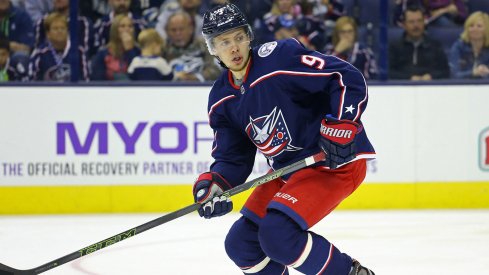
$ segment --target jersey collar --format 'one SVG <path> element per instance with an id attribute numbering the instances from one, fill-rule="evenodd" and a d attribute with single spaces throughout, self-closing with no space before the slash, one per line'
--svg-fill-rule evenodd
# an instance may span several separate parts
<path id="1" fill-rule="evenodd" d="M 250 60 L 246 70 L 245 75 L 243 78 L 243 80 L 242 84 L 244 84 L 246 81 L 248 77 L 251 66 L 252 68 L 253 59 L 250 51 Z M 231 86 L 235 89 L 239 90 L 240 88 L 240 86 L 235 85 L 234 82 L 231 70 L 228 69 L 228 80 Z"/>

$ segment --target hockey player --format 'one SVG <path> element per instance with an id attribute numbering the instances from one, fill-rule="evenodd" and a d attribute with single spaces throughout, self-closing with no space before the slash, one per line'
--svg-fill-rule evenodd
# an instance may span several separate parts
<path id="1" fill-rule="evenodd" d="M 253 33 L 242 12 L 232 3 L 208 10 L 203 17 L 203 34 L 209 50 L 227 69 L 214 84 L 209 95 L 208 110 L 209 122 L 214 132 L 214 139 L 212 155 L 215 160 L 208 171 L 199 176 L 194 185 L 193 192 L 195 201 L 202 203 L 199 214 L 206 218 L 221 216 L 231 211 L 233 203 L 221 193 L 244 182 L 251 172 L 257 149 L 266 156 L 273 169 L 277 169 L 323 150 L 327 155 L 325 162 L 277 179 L 256 188 L 246 202 L 241 212 L 243 216 L 235 222 L 229 231 L 225 241 L 225 248 L 228 255 L 245 274 L 288 274 L 289 267 L 306 274 L 357 275 L 375 274 L 341 251 L 323 237 L 308 230 L 326 216 L 358 187 L 366 175 L 366 159 L 374 157 L 375 153 L 368 139 L 360 118 L 366 107 L 368 98 L 365 80 L 361 73 L 350 64 L 337 58 L 306 49 L 295 38 L 266 43 L 254 49 L 250 49 Z"/>

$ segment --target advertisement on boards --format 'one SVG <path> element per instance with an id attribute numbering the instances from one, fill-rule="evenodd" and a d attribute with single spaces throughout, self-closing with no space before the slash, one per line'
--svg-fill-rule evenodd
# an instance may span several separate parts
<path id="1" fill-rule="evenodd" d="M 210 87 L 169 86 L 165 87 L 11 87 L 0 94 L 0 186 L 33 185 L 173 184 L 191 184 L 200 173 L 207 171 L 213 160 L 210 155 L 214 135 L 207 123 L 207 100 Z M 369 90 L 369 100 L 367 109 L 362 118 L 367 133 L 377 152 L 377 160 L 369 161 L 366 182 L 383 183 L 448 182 L 484 181 L 489 179 L 489 110 L 484 106 L 489 100 L 488 86 L 472 86 L 468 89 L 461 89 L 457 86 L 373 86 Z M 258 154 L 251 178 L 265 174 L 269 168 L 264 156 Z"/>

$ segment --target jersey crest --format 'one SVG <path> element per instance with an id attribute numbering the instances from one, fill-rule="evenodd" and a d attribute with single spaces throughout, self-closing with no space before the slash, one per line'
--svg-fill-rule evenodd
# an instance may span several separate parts
<path id="1" fill-rule="evenodd" d="M 263 58 L 271 54 L 277 45 L 277 42 L 275 41 L 271 42 L 269 42 L 264 44 L 260 47 L 258 51 L 258 55 Z"/>
<path id="2" fill-rule="evenodd" d="M 71 69 L 70 64 L 62 64 L 59 66 L 53 66 L 51 67 L 46 71 L 43 79 L 45 80 L 52 81 L 70 81 L 71 71 Z"/>
<path id="3" fill-rule="evenodd" d="M 275 107 L 270 114 L 255 119 L 250 116 L 250 121 L 246 128 L 246 131 L 249 137 L 260 151 L 268 158 L 272 158 L 278 155 L 284 151 L 295 151 L 303 149 L 292 145 L 292 139 L 287 126 L 286 122 L 280 109 L 277 112 L 277 107 Z"/>

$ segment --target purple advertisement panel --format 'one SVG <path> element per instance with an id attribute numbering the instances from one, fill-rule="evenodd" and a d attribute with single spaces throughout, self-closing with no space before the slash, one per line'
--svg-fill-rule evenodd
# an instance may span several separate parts
<path id="1" fill-rule="evenodd" d="M 213 161 L 210 155 L 214 135 L 207 122 L 206 100 L 209 88 L 203 87 L 184 87 L 146 88 L 139 90 L 122 87 L 114 88 L 24 88 L 8 94 L 9 104 L 5 104 L 0 112 L 3 118 L 1 122 L 5 134 L 0 139 L 0 185 L 9 185 L 134 184 L 191 184 L 199 174 L 208 170 Z M 264 158 L 259 155 L 251 177 L 255 177 L 266 173 L 269 168 Z M 11 116 L 20 105 L 25 111 L 22 116 Z"/>

